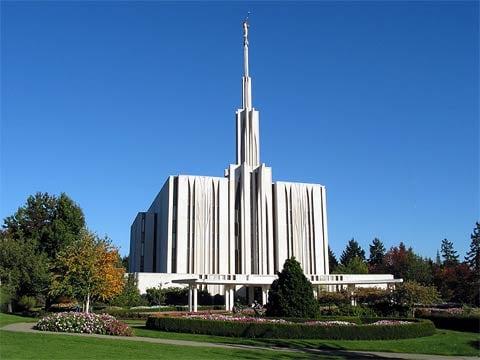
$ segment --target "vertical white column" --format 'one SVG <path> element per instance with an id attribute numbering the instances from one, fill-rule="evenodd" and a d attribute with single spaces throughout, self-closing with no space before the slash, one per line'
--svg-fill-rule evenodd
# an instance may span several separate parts
<path id="1" fill-rule="evenodd" d="M 230 290 L 230 306 L 231 306 L 230 310 L 234 310 L 233 309 L 235 303 L 234 302 L 235 290 L 235 286 L 234 284 Z"/>
<path id="2" fill-rule="evenodd" d="M 229 291 L 229 287 L 228 285 L 224 285 L 225 301 L 225 309 L 226 311 L 230 311 L 230 302 Z"/>
<path id="3" fill-rule="evenodd" d="M 196 283 L 193 288 L 193 312 L 197 312 L 198 308 L 197 303 L 198 291 Z"/>
<path id="4" fill-rule="evenodd" d="M 193 285 L 189 284 L 188 289 L 188 304 L 189 312 L 192 312 L 193 308 L 192 299 L 192 286 Z"/>
<path id="5" fill-rule="evenodd" d="M 262 287 L 262 305 L 266 305 L 268 301 L 268 289 L 266 287 Z"/>

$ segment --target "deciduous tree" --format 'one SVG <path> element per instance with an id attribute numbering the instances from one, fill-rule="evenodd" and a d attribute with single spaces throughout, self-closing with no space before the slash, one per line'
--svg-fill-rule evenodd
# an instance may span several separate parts
<path id="1" fill-rule="evenodd" d="M 407 306 L 411 311 L 413 317 L 414 313 L 414 306 L 418 304 L 425 305 L 430 305 L 438 303 L 441 299 L 435 287 L 433 286 L 424 286 L 414 281 L 407 281 L 400 285 L 398 285 L 394 293 L 394 298 L 397 303 L 403 305 Z"/>
<path id="2" fill-rule="evenodd" d="M 49 259 L 54 259 L 58 251 L 77 240 L 81 231 L 85 226 L 85 221 L 83 213 L 80 207 L 63 192 L 59 197 L 45 193 L 39 192 L 33 196 L 29 196 L 25 205 L 21 207 L 12 215 L 5 218 L 3 228 L 10 238 L 14 240 L 21 240 L 25 242 L 33 242 L 36 252 L 43 252 L 47 255 Z"/>
<path id="3" fill-rule="evenodd" d="M 401 278 L 407 281 L 416 281 L 424 285 L 430 285 L 432 282 L 432 267 L 428 259 L 425 259 L 414 253 L 412 248 L 406 248 L 405 244 L 401 242 L 398 247 L 393 247 L 385 254 L 381 268 L 382 272 L 393 274 L 395 278 Z"/>
<path id="4" fill-rule="evenodd" d="M 13 309 L 12 302 L 18 300 L 23 296 L 27 296 L 34 297 L 38 299 L 47 292 L 49 282 L 50 278 L 48 270 L 48 263 L 47 256 L 43 253 L 37 252 L 33 243 L 19 238 L 14 239 L 4 231 L 0 231 L 0 285 L 3 296 L 8 299 L 7 306 L 10 313 Z"/>
<path id="5" fill-rule="evenodd" d="M 124 285 L 124 271 L 118 251 L 111 243 L 108 239 L 102 239 L 88 231 L 83 231 L 80 240 L 71 244 L 58 254 L 55 264 L 54 277 L 51 288 L 51 295 L 67 295 L 76 297 L 79 301 L 84 303 L 85 311 L 89 313 L 90 301 L 97 299 L 106 301 L 121 293 Z"/>

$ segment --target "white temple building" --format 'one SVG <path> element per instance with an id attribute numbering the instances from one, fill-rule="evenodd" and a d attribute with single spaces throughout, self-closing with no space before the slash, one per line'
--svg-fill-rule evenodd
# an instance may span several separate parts
<path id="1" fill-rule="evenodd" d="M 178 283 L 190 285 L 190 310 L 196 310 L 196 289 L 200 286 L 207 286 L 211 292 L 225 294 L 227 310 L 232 308 L 235 291 L 241 291 L 251 302 L 254 288 L 263 288 L 261 301 L 265 304 L 268 287 L 276 277 L 275 273 L 281 270 L 286 259 L 294 256 L 314 285 L 322 286 L 375 285 L 399 282 L 390 275 L 329 275 L 326 194 L 325 185 L 272 181 L 272 169 L 260 161 L 259 111 L 252 106 L 252 82 L 249 72 L 249 26 L 246 20 L 243 24 L 243 46 L 244 64 L 242 82 L 242 107 L 236 111 L 236 162 L 225 169 L 223 177 L 180 175 L 169 177 L 147 211 L 138 213 L 131 227 L 129 272 L 136 274 L 140 290 L 160 285 L 167 286 Z"/>

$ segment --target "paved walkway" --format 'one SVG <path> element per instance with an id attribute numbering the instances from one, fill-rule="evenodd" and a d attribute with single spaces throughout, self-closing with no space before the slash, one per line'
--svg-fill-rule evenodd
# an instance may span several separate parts
<path id="1" fill-rule="evenodd" d="M 233 344 L 224 344 L 194 341 L 166 339 L 143 337 L 134 336 L 130 337 L 124 337 L 94 334 L 65 333 L 61 333 L 63 335 L 72 336 L 91 337 L 118 340 L 143 342 L 181 346 L 204 347 L 228 349 L 259 350 L 267 350 L 287 352 L 297 352 L 328 356 L 339 356 L 348 359 L 380 359 L 435 360 L 476 360 L 480 359 L 479 357 L 475 357 L 459 356 L 461 357 L 419 354 L 395 353 L 384 352 L 356 351 L 336 349 L 329 350 L 311 349 L 306 348 L 302 349 L 275 347 L 267 347 Z M 14 323 L 0 328 L 3 330 L 15 332 L 35 333 L 59 335 L 60 333 L 34 330 L 33 327 L 34 323 Z"/>

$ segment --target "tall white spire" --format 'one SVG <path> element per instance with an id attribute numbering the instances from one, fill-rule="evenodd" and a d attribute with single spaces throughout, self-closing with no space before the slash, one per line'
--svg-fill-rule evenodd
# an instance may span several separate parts
<path id="1" fill-rule="evenodd" d="M 244 58 L 244 74 L 242 78 L 242 105 L 243 109 L 251 109 L 252 105 L 251 86 L 251 80 L 249 74 L 249 56 L 248 49 L 249 45 L 248 36 L 248 31 L 249 27 L 248 20 L 248 15 L 243 24 L 243 36 Z"/>
<path id="2" fill-rule="evenodd" d="M 248 21 L 248 17 L 244 20 L 243 25 L 243 36 L 244 56 L 244 76 L 247 77 L 249 76 L 248 59 L 248 48 L 249 44 L 248 39 L 248 30 L 249 26 Z"/>
<path id="3" fill-rule="evenodd" d="M 248 34 L 249 30 L 248 17 L 243 22 L 242 26 L 243 32 L 244 65 L 242 80 L 242 108 L 237 111 L 237 164 L 245 164 L 250 167 L 255 168 L 260 165 L 259 140 L 259 112 L 253 108 L 252 102 L 251 79 L 249 75 L 249 43 Z"/>

